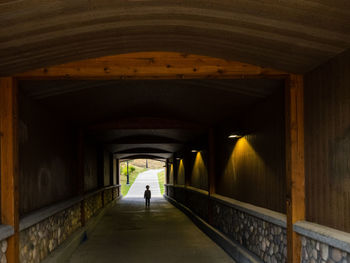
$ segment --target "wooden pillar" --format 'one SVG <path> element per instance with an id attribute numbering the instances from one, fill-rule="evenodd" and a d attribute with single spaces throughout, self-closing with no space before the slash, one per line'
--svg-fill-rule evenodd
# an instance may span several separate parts
<path id="1" fill-rule="evenodd" d="M 215 135 L 214 130 L 212 127 L 209 131 L 208 136 L 208 194 L 209 192 L 208 200 L 208 222 L 209 224 L 213 224 L 213 214 L 210 196 L 214 194 L 215 194 L 216 190 L 215 173 L 216 175 L 215 158 Z"/>
<path id="2" fill-rule="evenodd" d="M 208 189 L 209 195 L 214 194 L 215 194 L 216 190 L 215 177 L 216 172 L 215 161 L 215 135 L 214 130 L 212 127 L 209 131 L 208 138 Z"/>
<path id="3" fill-rule="evenodd" d="M 169 171 L 168 164 L 168 159 L 166 159 L 165 162 L 165 168 L 164 166 L 165 170 L 164 169 L 165 173 L 165 184 L 168 184 L 169 183 L 168 172 Z"/>
<path id="4" fill-rule="evenodd" d="M 113 185 L 119 184 L 118 180 L 119 168 L 119 160 L 115 158 L 113 158 Z"/>
<path id="5" fill-rule="evenodd" d="M 288 263 L 300 263 L 301 243 L 299 236 L 293 230 L 293 224 L 298 221 L 305 219 L 305 179 L 304 156 L 304 112 L 303 89 L 303 76 L 299 75 L 290 75 L 286 82 L 285 96 L 286 116 L 286 171 L 287 193 L 286 207 L 287 209 L 287 221 Z"/>
<path id="6" fill-rule="evenodd" d="M 0 156 L 1 166 L 1 223 L 12 226 L 14 228 L 15 234 L 8 239 L 7 262 L 11 263 L 15 263 L 19 262 L 19 189 L 18 191 L 19 176 L 18 125 L 18 89 L 16 80 L 10 77 L 6 77 L 4 78 L 0 78 L 0 122 L 1 142 L 1 152 Z"/>
<path id="7" fill-rule="evenodd" d="M 191 182 L 192 162 L 192 156 L 190 150 L 191 149 L 186 149 L 183 162 L 184 162 L 185 176 L 185 186 L 190 186 Z"/>
<path id="8" fill-rule="evenodd" d="M 116 181 L 115 183 L 115 170 L 114 161 L 113 154 L 111 153 L 109 153 L 109 162 L 110 178 L 110 186 L 115 185 Z"/>
<path id="9" fill-rule="evenodd" d="M 85 188 L 84 168 L 84 134 L 82 130 L 80 129 L 78 133 L 78 195 L 80 196 L 84 196 Z M 85 226 L 86 221 L 85 214 L 85 200 L 83 199 L 80 204 L 81 218 L 81 222 L 82 226 Z"/>
<path id="10" fill-rule="evenodd" d="M 177 185 L 178 183 L 178 165 L 176 157 L 176 154 L 174 154 L 173 159 L 173 179 L 174 185 Z"/>

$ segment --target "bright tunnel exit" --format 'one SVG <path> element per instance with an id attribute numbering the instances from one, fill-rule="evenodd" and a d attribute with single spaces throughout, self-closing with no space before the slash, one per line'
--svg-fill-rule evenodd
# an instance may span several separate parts
<path id="1" fill-rule="evenodd" d="M 149 190 L 151 191 L 151 198 L 158 198 L 162 197 L 164 193 L 165 175 L 165 167 L 164 162 L 155 160 L 147 159 L 134 159 L 136 160 L 131 160 L 120 162 L 120 176 L 121 192 L 124 198 L 143 198 L 147 186 L 149 186 Z"/>

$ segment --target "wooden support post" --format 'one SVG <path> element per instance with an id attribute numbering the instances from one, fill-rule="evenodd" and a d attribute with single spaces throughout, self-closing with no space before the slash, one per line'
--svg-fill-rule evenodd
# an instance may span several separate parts
<path id="1" fill-rule="evenodd" d="M 19 157 L 18 144 L 18 90 L 16 80 L 10 77 L 3 78 L 0 78 L 0 119 L 1 145 L 0 161 L 1 163 L 1 224 L 11 225 L 14 228 L 15 234 L 8 239 L 7 262 L 11 263 L 15 263 L 19 262 L 19 195 L 18 186 L 19 166 L 18 161 Z"/>
<path id="2" fill-rule="evenodd" d="M 119 162 L 118 159 L 117 159 L 113 157 L 113 180 L 112 184 L 114 185 L 118 184 L 118 180 L 119 168 L 119 164 L 118 166 Z"/>
<path id="3" fill-rule="evenodd" d="M 110 177 L 110 183 L 111 187 L 113 185 L 115 185 L 115 173 L 114 168 L 115 170 L 114 161 L 113 155 L 111 152 L 109 155 L 109 161 Z"/>
<path id="4" fill-rule="evenodd" d="M 214 194 L 215 194 L 216 190 L 215 179 L 216 170 L 215 172 L 215 138 L 214 129 L 211 128 L 209 131 L 208 138 L 208 183 L 209 195 Z"/>
<path id="5" fill-rule="evenodd" d="M 82 130 L 79 130 L 78 135 L 78 194 L 79 196 L 83 196 L 85 191 L 84 187 L 85 183 L 84 176 L 84 135 Z M 81 222 L 82 226 L 84 226 L 86 222 L 85 213 L 85 200 L 83 198 L 80 205 L 82 206 L 80 207 L 81 213 Z"/>
<path id="6" fill-rule="evenodd" d="M 178 165 L 176 157 L 176 154 L 174 154 L 173 159 L 173 179 L 174 185 L 177 185 L 178 183 Z"/>
<path id="7" fill-rule="evenodd" d="M 165 184 L 169 184 L 168 171 L 169 173 L 168 163 L 168 159 L 166 159 L 165 162 L 165 168 L 164 166 L 165 170 Z"/>
<path id="8" fill-rule="evenodd" d="M 299 236 L 293 230 L 293 224 L 298 221 L 305 219 L 305 179 L 304 156 L 304 112 L 303 89 L 303 76 L 299 75 L 290 75 L 286 82 L 286 91 L 285 89 L 286 105 L 286 171 L 287 193 L 286 207 L 287 209 L 287 221 L 288 263 L 300 263 L 301 247 L 301 242 Z"/>
<path id="9" fill-rule="evenodd" d="M 184 158 L 185 176 L 185 186 L 190 186 L 191 182 L 192 162 L 192 158 L 191 154 L 190 149 L 186 149 Z"/>
<path id="10" fill-rule="evenodd" d="M 215 173 L 216 175 L 215 164 L 215 135 L 214 130 L 212 127 L 209 131 L 208 138 L 208 190 L 209 194 L 208 201 L 208 220 L 209 224 L 213 224 L 213 214 L 210 196 L 214 194 L 215 194 L 216 190 Z"/>

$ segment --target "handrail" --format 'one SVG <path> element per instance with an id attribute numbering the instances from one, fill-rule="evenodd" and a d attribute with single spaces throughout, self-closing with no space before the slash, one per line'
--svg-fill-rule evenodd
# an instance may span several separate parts
<path id="1" fill-rule="evenodd" d="M 350 253 L 350 233 L 344 232 L 339 230 L 324 226 L 315 223 L 304 221 L 297 221 L 293 226 L 294 231 L 301 235 L 320 242 L 339 249 Z"/>
<path id="2" fill-rule="evenodd" d="M 20 222 L 19 227 L 20 231 L 24 230 L 60 212 L 64 210 L 77 204 L 83 200 L 87 199 L 90 197 L 98 194 L 105 190 L 116 188 L 121 186 L 119 185 L 111 185 L 113 186 L 108 186 L 88 193 L 81 196 L 76 197 L 51 205 L 42 208 L 32 212 L 29 214 L 20 219 Z"/>
<path id="3" fill-rule="evenodd" d="M 285 214 L 284 214 L 260 207 L 247 203 L 243 202 L 227 197 L 216 194 L 212 194 L 214 195 L 210 195 L 210 198 L 231 207 L 263 220 L 282 227 L 286 228 L 287 223 L 287 219 Z"/>
<path id="4" fill-rule="evenodd" d="M 12 226 L 8 225 L 0 225 L 0 241 L 7 239 L 7 238 L 12 236 L 13 234 L 14 236 L 14 228 Z"/>

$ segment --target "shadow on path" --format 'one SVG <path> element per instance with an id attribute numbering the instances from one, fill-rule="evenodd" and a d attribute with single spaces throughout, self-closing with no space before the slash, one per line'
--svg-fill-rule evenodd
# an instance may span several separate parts
<path id="1" fill-rule="evenodd" d="M 115 207 L 111 208 L 102 219 L 88 240 L 80 246 L 70 259 L 70 263 L 114 262 L 123 263 L 155 263 L 160 262 L 175 263 L 194 262 L 209 263 L 218 262 L 222 263 L 231 262 L 235 262 L 221 248 L 195 226 L 184 214 L 169 203 L 163 198 L 152 198 L 151 203 L 151 208 L 147 209 L 144 206 L 144 202 L 143 198 L 129 198 L 120 200 Z"/>

